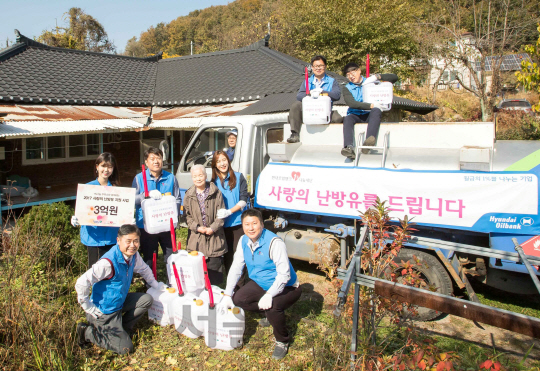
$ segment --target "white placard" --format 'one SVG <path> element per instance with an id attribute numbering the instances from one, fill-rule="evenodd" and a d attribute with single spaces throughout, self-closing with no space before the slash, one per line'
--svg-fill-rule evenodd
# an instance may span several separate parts
<path id="1" fill-rule="evenodd" d="M 399 171 L 346 167 L 326 167 L 279 164 L 270 163 L 263 170 L 257 181 L 256 206 L 273 209 L 359 218 L 359 211 L 365 212 L 374 202 L 377 196 L 391 209 L 390 216 L 395 218 L 414 217 L 414 222 L 426 224 L 450 226 L 484 232 L 496 232 L 526 234 L 540 234 L 540 220 L 538 216 L 538 176 L 529 172 L 497 172 L 485 173 L 463 172 Z"/>
<path id="2" fill-rule="evenodd" d="M 393 100 L 393 84 L 389 82 L 376 82 L 362 85 L 363 93 L 363 101 L 369 103 L 377 103 L 385 106 L 386 108 L 382 111 L 387 111 L 391 109 L 391 107 Z"/>
<path id="3" fill-rule="evenodd" d="M 131 224 L 133 221 L 135 202 L 135 188 L 78 184 L 75 213 L 80 225 L 114 227 L 119 227 L 125 224 Z"/>

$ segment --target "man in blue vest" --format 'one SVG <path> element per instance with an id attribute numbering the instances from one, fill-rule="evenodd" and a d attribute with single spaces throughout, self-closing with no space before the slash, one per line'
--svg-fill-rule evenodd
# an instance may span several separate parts
<path id="1" fill-rule="evenodd" d="M 163 165 L 163 154 L 161 150 L 154 147 L 150 147 L 144 153 L 146 172 L 147 185 L 150 197 L 157 200 L 161 199 L 163 194 L 170 193 L 175 197 L 179 211 L 182 202 L 178 182 L 174 175 L 162 169 Z M 150 265 L 152 261 L 153 253 L 158 251 L 158 244 L 160 245 L 166 262 L 173 250 L 172 243 L 169 231 L 155 234 L 149 234 L 144 229 L 143 214 L 141 204 L 145 197 L 143 174 L 140 173 L 135 176 L 131 187 L 136 188 L 136 197 L 135 201 L 136 213 L 136 224 L 140 228 L 141 238 L 141 255 L 145 262 Z"/>
<path id="2" fill-rule="evenodd" d="M 149 266 L 145 264 L 138 252 L 139 246 L 139 229 L 134 225 L 124 225 L 118 229 L 117 244 L 106 253 L 85 273 L 77 281 L 75 287 L 80 305 L 86 313 L 88 323 L 78 323 L 77 328 L 78 344 L 84 349 L 92 343 L 102 348 L 121 354 L 133 352 L 133 344 L 131 338 L 131 334 L 136 323 L 146 313 L 153 303 L 153 299 L 151 295 L 144 293 L 128 293 L 134 273 L 139 273 L 147 283 L 152 287 L 161 289 L 162 284 L 156 281 Z"/>
<path id="3" fill-rule="evenodd" d="M 321 93 L 326 93 L 331 99 L 333 103 L 341 98 L 341 92 L 337 80 L 331 77 L 326 74 L 326 58 L 320 55 L 316 55 L 311 60 L 311 67 L 314 74 L 308 79 L 310 91 L 316 89 L 321 90 Z M 302 113 L 302 100 L 306 95 L 306 84 L 304 80 L 300 86 L 297 96 L 297 100 L 291 107 L 288 119 L 291 129 L 291 136 L 286 141 L 290 143 L 296 143 L 300 141 L 299 134 L 303 120 Z M 344 119 L 336 111 L 332 111 L 331 123 L 340 123 Z"/>
<path id="4" fill-rule="evenodd" d="M 375 103 L 363 102 L 363 85 L 379 81 L 387 81 L 394 83 L 398 80 L 398 76 L 394 74 L 376 74 L 364 79 L 361 73 L 360 66 L 353 62 L 347 64 L 343 69 L 343 73 L 349 81 L 343 90 L 343 95 L 345 102 L 349 107 L 347 115 L 343 120 L 344 147 L 341 151 L 342 155 L 352 159 L 356 157 L 353 144 L 354 136 L 354 125 L 357 123 L 368 123 L 366 134 L 363 146 L 374 146 L 376 143 L 381 121 L 382 111 L 383 107 Z M 368 154 L 369 148 L 363 148 L 361 153 Z"/>
<path id="5" fill-rule="evenodd" d="M 237 139 L 238 133 L 236 129 L 232 129 L 226 133 L 228 145 L 230 146 L 225 151 L 225 152 L 231 162 L 233 161 Z"/>
<path id="6" fill-rule="evenodd" d="M 276 343 L 273 354 L 273 359 L 281 359 L 286 356 L 291 339 L 286 326 L 285 310 L 294 304 L 301 297 L 301 289 L 295 272 L 288 258 L 286 247 L 284 241 L 269 230 L 265 229 L 261 212 L 255 209 L 248 209 L 242 213 L 242 224 L 245 235 L 239 240 L 232 265 L 228 273 L 227 283 L 223 298 L 219 305 L 229 308 L 235 306 L 239 306 L 245 310 L 258 312 L 263 311 L 266 317 L 259 322 L 264 327 L 272 325 Z M 245 265 L 251 280 L 232 295 L 236 285 L 241 276 Z"/>

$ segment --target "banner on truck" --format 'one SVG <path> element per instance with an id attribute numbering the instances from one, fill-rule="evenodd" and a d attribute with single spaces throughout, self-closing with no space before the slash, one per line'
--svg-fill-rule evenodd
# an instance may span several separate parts
<path id="1" fill-rule="evenodd" d="M 364 212 L 379 198 L 390 208 L 390 216 L 394 218 L 414 217 L 413 222 L 483 232 L 497 232 L 519 234 L 540 234 L 540 219 L 538 215 L 538 178 L 534 173 L 518 172 L 492 172 L 488 173 L 453 171 L 444 172 L 373 169 L 346 167 L 332 167 L 269 163 L 258 178 L 255 203 L 257 207 L 314 214 L 360 218 L 359 211 Z"/>
<path id="2" fill-rule="evenodd" d="M 76 200 L 75 215 L 81 225 L 115 227 L 119 227 L 125 224 L 129 224 L 133 223 L 135 203 L 135 188 L 104 186 L 82 184 L 78 184 L 78 187 Z"/>

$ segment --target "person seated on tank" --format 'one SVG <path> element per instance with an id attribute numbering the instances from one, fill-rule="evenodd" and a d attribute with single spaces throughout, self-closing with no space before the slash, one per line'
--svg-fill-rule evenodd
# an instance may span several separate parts
<path id="1" fill-rule="evenodd" d="M 345 102 L 349 107 L 347 112 L 347 116 L 343 119 L 343 126 L 344 146 L 341 152 L 342 155 L 353 159 L 356 157 L 353 144 L 354 138 L 354 125 L 357 123 L 368 123 L 365 139 L 363 143 L 364 146 L 374 146 L 376 143 L 381 121 L 382 111 L 382 106 L 376 103 L 367 103 L 363 101 L 363 85 L 369 83 L 377 81 L 386 81 L 394 83 L 398 80 L 398 76 L 394 74 L 374 74 L 367 78 L 363 77 L 361 71 L 360 67 L 357 63 L 351 62 L 346 65 L 343 69 L 343 73 L 349 81 L 343 90 L 343 95 Z M 369 148 L 363 148 L 361 152 L 365 154 L 369 153 Z"/>
<path id="2" fill-rule="evenodd" d="M 283 240 L 274 233 L 264 228 L 264 222 L 261 212 L 256 209 L 248 209 L 242 213 L 241 219 L 245 235 L 239 241 L 231 268 L 228 274 L 226 288 L 222 300 L 218 305 L 227 308 L 237 306 L 249 311 L 262 312 L 266 315 L 259 323 L 264 327 L 272 325 L 276 343 L 273 354 L 273 359 L 283 359 L 287 354 L 291 338 L 286 326 L 285 310 L 293 305 L 301 297 L 301 290 L 297 276 L 288 258 L 286 246 Z M 251 280 L 233 293 L 236 285 L 241 276 L 245 265 Z"/>
<path id="3" fill-rule="evenodd" d="M 226 154 L 231 162 L 233 161 L 237 139 L 238 133 L 236 129 L 232 129 L 226 133 L 227 141 L 229 146 L 225 151 Z"/>
<path id="4" fill-rule="evenodd" d="M 78 302 L 86 313 L 87 322 L 79 322 L 76 329 L 78 340 L 78 345 L 82 348 L 87 348 L 92 343 L 100 347 L 120 354 L 133 353 L 132 333 L 135 325 L 151 306 L 153 302 L 152 295 L 145 293 L 129 293 L 134 272 L 140 274 L 149 286 L 160 290 L 163 284 L 156 281 L 150 268 L 143 260 L 138 252 L 140 245 L 140 229 L 135 225 L 126 224 L 119 228 L 117 236 L 117 244 L 102 256 L 91 268 L 78 278 L 75 285 Z M 92 292 L 90 297 L 90 288 Z"/>
<path id="5" fill-rule="evenodd" d="M 338 101 L 341 96 L 341 91 L 339 86 L 337 80 L 326 74 L 326 68 L 327 64 L 325 56 L 317 55 L 311 59 L 311 66 L 313 73 L 308 80 L 310 91 L 316 89 L 322 90 L 321 93 L 326 93 L 331 98 L 332 102 Z M 290 109 L 288 119 L 291 129 L 291 135 L 287 140 L 288 143 L 296 143 L 300 141 L 300 131 L 303 120 L 302 111 L 302 100 L 306 95 L 306 84 L 304 80 L 301 84 L 297 94 L 297 101 L 293 103 Z M 341 115 L 336 111 L 332 111 L 331 123 L 341 123 L 343 119 Z"/>
<path id="6" fill-rule="evenodd" d="M 161 199 L 164 194 L 170 193 L 175 197 L 179 212 L 180 216 L 180 208 L 182 201 L 178 182 L 175 176 L 167 171 L 163 170 L 163 153 L 159 148 L 151 147 L 144 151 L 146 180 L 150 198 L 157 200 Z M 167 262 L 168 257 L 172 254 L 173 248 L 169 231 L 153 234 L 148 233 L 144 229 L 144 224 L 143 213 L 141 205 L 145 197 L 144 178 L 142 172 L 136 175 L 132 183 L 132 187 L 136 189 L 135 209 L 136 223 L 140 229 L 141 237 L 141 255 L 145 262 L 150 265 L 152 263 L 153 253 L 158 251 L 158 244 L 160 245 L 164 255 L 164 261 Z"/>
<path id="7" fill-rule="evenodd" d="M 228 251 L 223 228 L 224 224 L 224 219 L 218 218 L 218 210 L 225 209 L 225 205 L 222 193 L 214 183 L 207 181 L 206 169 L 203 165 L 197 164 L 192 167 L 190 171 L 194 185 L 186 191 L 184 199 L 184 213 L 190 233 L 187 243 L 187 251 L 201 251 L 205 256 L 208 270 L 208 274 L 211 284 L 218 285 L 223 282 L 223 264 L 224 256 Z"/>

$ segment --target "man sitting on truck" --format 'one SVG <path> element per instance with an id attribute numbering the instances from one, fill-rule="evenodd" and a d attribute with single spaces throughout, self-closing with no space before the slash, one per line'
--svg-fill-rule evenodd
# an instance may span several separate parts
<path id="1" fill-rule="evenodd" d="M 226 133 L 227 141 L 229 146 L 230 147 L 225 150 L 226 155 L 228 156 L 230 161 L 232 162 L 234 157 L 238 133 L 236 129 L 232 129 Z"/>
<path id="2" fill-rule="evenodd" d="M 363 146 L 375 146 L 378 135 L 383 107 L 376 103 L 367 103 L 363 101 L 363 84 L 371 83 L 377 81 L 386 81 L 394 83 L 398 80 L 398 76 L 394 74 L 375 74 L 367 78 L 362 76 L 360 67 L 357 63 L 351 62 L 346 65 L 343 69 L 343 73 L 349 81 L 343 90 L 343 96 L 346 103 L 349 107 L 346 116 L 343 121 L 344 148 L 340 151 L 342 155 L 352 159 L 356 157 L 353 145 L 354 135 L 354 125 L 357 123 L 368 123 L 365 139 Z M 365 154 L 369 153 L 369 148 L 363 148 L 361 152 Z"/>
<path id="3" fill-rule="evenodd" d="M 321 94 L 327 94 L 331 98 L 332 102 L 339 100 L 341 96 L 341 92 L 337 80 L 329 76 L 325 73 L 326 69 L 326 58 L 320 55 L 316 55 L 311 60 L 311 67 L 313 71 L 313 75 L 309 79 L 309 90 L 318 89 L 322 89 Z M 300 141 L 299 133 L 303 121 L 302 112 L 302 100 L 306 95 L 306 83 L 303 81 L 297 94 L 297 101 L 291 106 L 288 119 L 291 129 L 291 136 L 287 140 L 288 143 L 296 143 Z M 331 123 L 340 123 L 344 119 L 336 111 L 332 111 Z"/>

